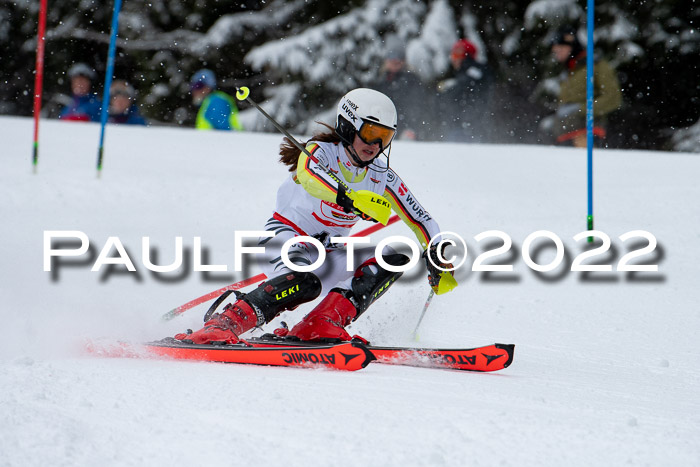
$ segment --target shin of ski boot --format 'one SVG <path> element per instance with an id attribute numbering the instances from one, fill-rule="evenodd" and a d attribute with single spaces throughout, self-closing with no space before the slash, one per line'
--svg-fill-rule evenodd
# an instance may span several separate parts
<path id="1" fill-rule="evenodd" d="M 306 341 L 314 341 L 322 339 L 339 339 L 343 341 L 349 341 L 351 338 L 344 328 L 347 325 L 357 316 L 357 310 L 354 304 L 343 294 L 341 289 L 333 289 L 318 305 L 295 326 L 291 330 L 288 335 Z"/>
<path id="2" fill-rule="evenodd" d="M 257 317 L 255 311 L 245 300 L 240 299 L 233 303 L 229 304 L 225 306 L 222 313 L 215 313 L 210 320 L 207 321 L 202 329 L 190 334 L 175 334 L 175 339 L 194 344 L 209 344 L 213 343 L 232 344 L 239 342 L 239 336 L 243 333 L 253 328 L 257 322 Z"/>

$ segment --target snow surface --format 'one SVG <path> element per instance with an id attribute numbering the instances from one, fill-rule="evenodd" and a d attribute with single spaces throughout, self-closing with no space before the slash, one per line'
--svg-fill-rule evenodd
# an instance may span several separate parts
<path id="1" fill-rule="evenodd" d="M 564 240 L 568 262 L 585 247 L 571 239 L 586 226 L 586 151 L 537 146 L 499 146 L 396 142 L 391 163 L 443 228 L 464 236 L 471 251 L 468 262 L 457 274 L 461 286 L 451 293 L 435 298 L 422 324 L 419 344 L 410 339 L 428 291 L 423 271 L 410 272 L 350 328 L 380 345 L 475 346 L 499 342 L 516 344 L 514 364 L 503 372 L 484 374 L 374 365 L 355 373 L 187 362 L 93 358 L 78 353 L 83 337 L 154 339 L 199 326 L 206 305 L 164 324 L 159 317 L 172 308 L 257 271 L 233 272 L 233 230 L 259 230 L 272 211 L 277 187 L 288 173 L 275 159 L 281 136 L 269 134 L 206 132 L 172 128 L 108 127 L 102 178 L 95 177 L 99 125 L 42 120 L 38 174 L 31 171 L 32 120 L 0 117 L 0 217 L 2 221 L 2 267 L 0 271 L 0 454 L 0 465 L 286 465 L 489 466 L 700 465 L 700 353 L 697 346 L 700 219 L 698 214 L 700 159 L 697 154 L 602 150 L 595 153 L 595 227 L 611 236 L 615 253 L 602 259 L 612 265 L 631 248 L 617 236 L 641 228 L 658 238 L 658 248 L 638 261 L 659 264 L 659 272 L 577 274 L 564 268 L 536 275 L 519 254 L 525 237 L 536 230 L 551 230 Z M 94 257 L 65 258 L 74 262 L 47 273 L 43 269 L 43 235 L 46 230 L 78 230 L 89 236 Z M 513 238 L 511 253 L 498 258 L 514 264 L 514 272 L 485 274 L 470 271 L 475 256 L 486 248 L 473 236 L 497 228 Z M 156 264 L 172 263 L 176 236 L 182 236 L 189 264 L 179 273 L 153 274 L 141 262 L 141 240 L 147 236 L 159 254 Z M 96 257 L 112 235 L 122 242 L 139 272 L 127 273 L 123 267 L 90 272 Z M 228 264 L 229 272 L 193 273 L 191 260 L 194 237 L 202 237 L 206 264 Z M 386 235 L 411 235 L 406 227 L 397 223 L 372 237 L 374 243 Z M 292 324 L 304 314 L 303 309 L 281 316 Z M 545 247 L 536 258 L 544 265 L 554 253 Z"/>

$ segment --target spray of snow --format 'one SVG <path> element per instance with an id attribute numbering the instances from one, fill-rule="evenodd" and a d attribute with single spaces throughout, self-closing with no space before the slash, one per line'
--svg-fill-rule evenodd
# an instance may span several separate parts
<path id="1" fill-rule="evenodd" d="M 99 125 L 42 120 L 38 174 L 31 174 L 32 120 L 0 117 L 0 217 L 2 221 L 2 260 L 0 270 L 0 412 L 2 465 L 167 465 L 171 464 L 310 465 L 535 465 L 539 466 L 640 465 L 695 465 L 700 457 L 700 355 L 697 350 L 700 225 L 691 200 L 700 199 L 700 159 L 694 154 L 629 151 L 595 151 L 596 227 L 611 236 L 614 248 L 597 260 L 615 266 L 622 255 L 635 248 L 617 237 L 637 228 L 654 233 L 660 245 L 639 261 L 659 264 L 659 273 L 573 273 L 567 269 L 572 258 L 587 248 L 571 237 L 586 228 L 586 151 L 537 146 L 497 146 L 396 141 L 391 163 L 443 229 L 459 233 L 467 242 L 471 259 L 456 273 L 460 286 L 451 293 L 435 297 L 421 325 L 419 344 L 410 337 L 429 292 L 424 269 L 409 272 L 348 329 L 381 345 L 472 346 L 501 342 L 517 344 L 513 366 L 495 375 L 372 365 L 357 373 L 147 360 L 85 358 L 70 353 L 85 337 L 139 340 L 160 338 L 199 325 L 208 303 L 166 323 L 159 316 L 182 303 L 258 272 L 233 272 L 233 231 L 261 229 L 274 207 L 277 186 L 290 174 L 275 160 L 281 137 L 275 134 L 208 132 L 170 128 L 107 127 L 103 176 L 96 178 L 95 164 Z M 544 228 L 562 237 L 568 256 L 563 265 L 550 273 L 535 274 L 520 255 L 525 237 Z M 52 273 L 43 271 L 43 232 L 49 230 L 80 230 L 89 237 L 95 256 L 68 258 Z M 501 245 L 475 241 L 475 235 L 496 228 L 513 239 L 511 251 L 492 260 L 515 266 L 511 273 L 479 273 L 470 270 L 476 256 Z M 120 238 L 139 272 L 129 274 L 122 265 L 91 272 L 91 266 L 111 235 Z M 175 238 L 181 236 L 190 262 L 168 275 L 151 273 L 142 264 L 141 240 L 150 236 L 154 264 L 170 264 L 175 258 Z M 205 265 L 229 265 L 229 272 L 192 273 L 193 237 L 202 238 Z M 294 325 L 312 305 L 285 313 L 264 329 L 270 331 L 283 319 Z M 413 235 L 399 222 L 372 236 L 372 243 L 390 235 Z M 554 251 L 546 245 L 530 250 L 541 265 L 550 261 Z"/>

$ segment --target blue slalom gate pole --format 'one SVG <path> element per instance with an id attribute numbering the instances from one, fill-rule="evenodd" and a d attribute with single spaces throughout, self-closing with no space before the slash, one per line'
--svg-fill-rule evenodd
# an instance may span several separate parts
<path id="1" fill-rule="evenodd" d="M 104 144 L 105 129 L 108 117 L 108 113 L 110 98 L 110 88 L 112 83 L 116 50 L 116 42 L 118 27 L 118 21 L 119 13 L 121 8 L 122 0 L 115 0 L 111 29 L 111 33 L 106 71 L 106 75 L 101 112 L 101 130 L 98 150 L 97 171 L 98 177 L 100 177 L 102 168 Z"/>
<path id="2" fill-rule="evenodd" d="M 587 97 L 586 120 L 587 142 L 587 173 L 588 195 L 587 227 L 589 231 L 593 229 L 593 127 L 594 121 L 593 112 L 594 90 L 594 40 L 593 36 L 594 28 L 594 0 L 587 0 Z M 593 237 L 588 237 L 589 242 L 593 242 Z"/>

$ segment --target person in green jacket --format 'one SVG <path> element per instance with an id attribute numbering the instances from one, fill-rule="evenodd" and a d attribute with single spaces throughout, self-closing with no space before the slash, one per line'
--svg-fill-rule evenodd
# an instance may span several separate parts
<path id="1" fill-rule="evenodd" d="M 204 130 L 211 129 L 232 131 L 233 130 L 241 131 L 243 129 L 238 119 L 238 109 L 233 97 L 221 91 L 216 91 L 216 78 L 214 72 L 208 69 L 203 69 L 196 72 L 192 77 L 190 81 L 190 87 L 193 104 L 199 106 L 199 110 L 196 119 L 195 128 Z"/>
<path id="2" fill-rule="evenodd" d="M 548 136 L 554 144 L 578 147 L 587 147 L 586 128 L 586 109 L 587 89 L 586 51 L 577 38 L 577 29 L 567 24 L 558 30 L 552 42 L 552 53 L 556 61 L 566 68 L 559 77 L 560 85 L 556 112 L 540 121 L 540 130 Z M 597 58 L 594 63 L 594 103 L 593 107 L 594 125 L 593 132 L 596 145 L 601 145 L 606 137 L 606 129 L 607 115 L 620 107 L 622 100 L 620 84 L 615 71 L 607 61 Z"/>

